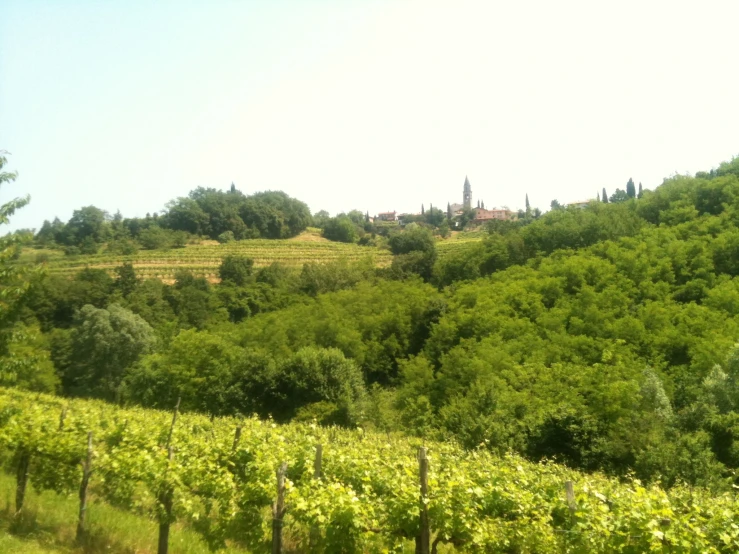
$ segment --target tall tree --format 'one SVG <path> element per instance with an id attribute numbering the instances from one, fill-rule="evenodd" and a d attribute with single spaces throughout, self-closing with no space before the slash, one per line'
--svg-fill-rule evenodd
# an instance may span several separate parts
<path id="1" fill-rule="evenodd" d="M 422 204 L 421 215 L 425 215 L 425 211 L 424 204 Z"/>
<path id="2" fill-rule="evenodd" d="M 617 188 L 615 192 L 611 195 L 609 199 L 610 203 L 617 203 L 627 201 L 629 198 L 628 194 L 623 189 Z"/>
<path id="3" fill-rule="evenodd" d="M 530 205 L 529 201 L 528 194 L 526 194 L 525 199 L 525 207 L 527 212 L 530 211 Z"/>
<path id="4" fill-rule="evenodd" d="M 602 190 L 602 197 L 601 199 L 603 203 L 608 203 L 608 195 L 607 195 L 605 187 Z"/>
<path id="5" fill-rule="evenodd" d="M 63 384 L 67 392 L 75 394 L 90 395 L 112 400 L 116 398 L 125 370 L 138 360 L 140 356 L 153 351 L 157 340 L 155 332 L 143 318 L 113 303 L 106 309 L 99 309 L 87 304 L 78 312 L 72 334 L 70 364 L 63 376 Z"/>
<path id="6" fill-rule="evenodd" d="M 447 208 L 447 219 L 450 220 L 452 219 L 452 212 L 450 203 L 448 203 Z"/>
<path id="7" fill-rule="evenodd" d="M 0 355 L 4 349 L 6 330 L 11 327 L 18 307 L 29 286 L 30 276 L 27 268 L 20 267 L 12 262 L 19 253 L 21 245 L 21 235 L 14 233 L 0 238 Z M 0 206 L 0 226 L 9 223 L 9 218 L 19 209 L 25 206 L 30 201 L 30 197 L 16 198 Z M 17 177 L 17 172 L 2 171 L 7 163 L 7 151 L 0 151 L 0 186 L 14 181 Z"/>
<path id="8" fill-rule="evenodd" d="M 629 198 L 635 198 L 636 196 L 636 190 L 635 185 L 632 178 L 629 178 L 629 179 L 626 186 L 626 193 Z"/>
<path id="9" fill-rule="evenodd" d="M 642 183 L 640 182 L 638 187 L 638 191 L 637 198 L 642 198 L 643 194 Z"/>

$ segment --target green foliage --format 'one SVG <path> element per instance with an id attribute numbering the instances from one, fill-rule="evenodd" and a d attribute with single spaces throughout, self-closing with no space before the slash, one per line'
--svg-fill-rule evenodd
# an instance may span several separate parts
<path id="1" fill-rule="evenodd" d="M 331 218 L 324 223 L 322 232 L 322 236 L 330 240 L 339 242 L 352 243 L 357 241 L 358 237 L 357 225 L 348 217 L 344 215 L 340 215 L 335 218 Z"/>
<path id="2" fill-rule="evenodd" d="M 75 312 L 88 303 L 100 309 L 115 303 L 145 319 L 158 339 L 158 349 L 123 370 L 132 402 L 174 402 L 173 391 L 184 390 L 192 409 L 228 414 L 242 413 L 401 431 L 426 438 L 453 438 L 467 449 L 518 453 L 534 460 L 553 458 L 571 466 L 680 487 L 682 482 L 722 491 L 737 483 L 734 473 L 739 466 L 739 371 L 734 347 L 739 335 L 739 173 L 736 162 L 696 177 L 674 176 L 640 198 L 554 209 L 538 218 L 532 209 L 517 221 L 495 222 L 477 234 L 462 233 L 438 243 L 424 221 L 373 239 L 389 245 L 394 257 L 375 248 L 376 258 L 363 257 L 372 247 L 326 242 L 252 240 L 206 247 L 192 246 L 177 255 L 162 254 L 158 257 L 49 259 L 66 271 L 34 285 L 13 316 L 32 329 L 38 324 L 45 333 L 56 369 L 66 378 L 74 354 Z M 238 212 L 247 200 L 237 190 L 221 195 L 202 189 L 190 199 L 206 214 Z M 348 372 L 368 393 L 352 395 L 325 393 L 326 367 Z M 153 215 L 130 227 L 131 237 L 166 223 Z M 127 224 L 114 218 L 109 225 L 115 237 L 126 237 Z M 343 216 L 357 230 L 367 216 L 354 210 Z M 105 261 L 106 270 L 75 271 L 92 259 Z M 114 280 L 106 273 L 123 261 L 135 262 Z M 175 284 L 135 278 L 153 274 L 169 280 L 177 267 Z M 211 285 L 221 263 L 232 266 L 218 285 Z M 208 224 L 232 231 L 228 218 L 208 218 Z M 266 207 L 259 221 L 280 223 Z M 212 355 L 198 357 L 197 348 Z"/>
<path id="3" fill-rule="evenodd" d="M 428 229 L 416 224 L 410 224 L 402 231 L 396 232 L 390 236 L 389 243 L 392 253 L 396 255 L 405 254 L 412 252 L 431 252 L 435 250 L 435 242 L 432 234 Z"/>
<path id="4" fill-rule="evenodd" d="M 251 280 L 254 262 L 252 259 L 244 257 L 231 255 L 224 258 L 219 268 L 219 276 L 222 282 L 227 282 L 239 286 L 243 286 Z"/>
<path id="5" fill-rule="evenodd" d="M 630 198 L 635 198 L 636 196 L 636 190 L 635 185 L 632 178 L 629 178 L 629 179 L 626 186 L 626 195 Z"/>
<path id="6" fill-rule="evenodd" d="M 271 407 L 274 417 L 282 421 L 290 420 L 300 411 L 302 418 L 310 420 L 309 414 L 318 416 L 321 423 L 347 425 L 357 423 L 361 417 L 360 409 L 366 394 L 362 372 L 353 360 L 346 359 L 343 353 L 335 348 L 324 349 L 308 347 L 299 350 L 293 355 L 279 364 L 273 378 L 271 401 L 266 404 Z"/>
<path id="7" fill-rule="evenodd" d="M 86 242 L 86 244 L 99 244 L 105 241 L 108 235 L 108 230 L 106 225 L 107 213 L 93 206 L 87 206 L 75 211 L 65 227 L 64 234 L 64 242 L 69 245 L 80 245 Z"/>
<path id="8" fill-rule="evenodd" d="M 144 405 L 163 408 L 174 404 L 180 396 L 182 409 L 220 414 L 234 413 L 240 401 L 234 368 L 244 354 L 242 350 L 221 338 L 208 333 L 186 330 L 173 339 L 166 351 L 145 356 L 127 372 L 124 387 L 124 396 Z"/>
<path id="9" fill-rule="evenodd" d="M 185 246 L 187 239 L 187 235 L 182 231 L 175 231 L 162 228 L 156 225 L 152 225 L 141 232 L 138 236 L 138 240 L 144 249 L 155 250 L 173 248 L 181 248 Z"/>
<path id="10" fill-rule="evenodd" d="M 401 551 L 405 541 L 419 533 L 418 441 L 354 430 L 326 429 L 309 423 L 279 426 L 254 419 L 215 418 L 189 413 L 180 414 L 171 437 L 178 453 L 167 462 L 166 445 L 172 413 L 135 409 L 124 410 L 97 402 L 66 400 L 0 390 L 0 448 L 6 452 L 33 451 L 30 479 L 34 488 L 68 494 L 77 491 L 86 433 L 91 430 L 96 440 L 93 482 L 96 502 L 104 501 L 164 521 L 156 496 L 163 485 L 174 487 L 173 519 L 198 531 L 215 550 L 228 542 L 256 552 L 268 551 L 270 526 L 267 514 L 274 499 L 275 468 L 285 461 L 288 465 L 286 499 L 291 535 L 298 545 L 311 543 L 316 551 L 354 553 L 373 551 Z M 515 456 L 496 457 L 480 450 L 466 452 L 453 445 L 425 440 L 429 461 L 428 495 L 424 499 L 432 534 L 459 552 L 537 552 L 548 554 L 563 552 L 734 552 L 739 546 L 735 501 L 731 493 L 715 494 L 703 489 L 679 485 L 668 491 L 629 477 L 621 481 L 594 474 L 580 474 L 553 463 L 533 464 Z M 696 437 L 675 448 L 687 456 L 668 460 L 700 467 L 701 437 Z M 323 445 L 322 477 L 314 478 L 312 465 L 317 444 Z M 573 481 L 575 497 L 568 506 L 563 487 L 565 481 Z M 63 405 L 67 411 L 65 427 L 59 431 L 58 420 Z M 238 441 L 234 440 L 236 427 L 240 429 Z"/>
<path id="11" fill-rule="evenodd" d="M 71 353 L 61 381 L 67 393 L 96 396 L 108 399 L 115 399 L 125 371 L 143 355 L 153 350 L 156 343 L 156 336 L 152 328 L 139 316 L 113 303 L 106 309 L 98 309 L 91 305 L 83 306 L 77 315 L 71 336 Z"/>
<path id="12" fill-rule="evenodd" d="M 12 386 L 27 390 L 52 393 L 56 391 L 59 381 L 50 357 L 49 347 L 46 339 L 37 328 L 31 328 L 19 324 L 11 329 L 5 347 L 4 355 L 0 357 L 0 385 L 7 387 Z"/>
<path id="13" fill-rule="evenodd" d="M 220 234 L 217 239 L 219 243 L 224 244 L 235 241 L 235 236 L 233 232 L 234 231 L 229 230 Z"/>

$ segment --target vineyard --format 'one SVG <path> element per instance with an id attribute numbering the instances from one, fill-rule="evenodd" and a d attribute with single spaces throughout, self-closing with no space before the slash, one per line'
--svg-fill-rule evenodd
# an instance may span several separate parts
<path id="1" fill-rule="evenodd" d="M 262 267 L 278 262 L 289 267 L 299 268 L 307 262 L 326 263 L 342 260 L 353 262 L 370 258 L 377 267 L 386 267 L 392 262 L 392 255 L 387 249 L 326 241 L 277 240 L 255 239 L 222 244 L 208 244 L 190 245 L 182 249 L 164 250 L 145 250 L 133 255 L 103 254 L 65 257 L 61 251 L 46 250 L 40 255 L 51 274 L 72 275 L 84 268 L 104 269 L 113 274 L 113 269 L 124 263 L 132 263 L 138 276 L 144 278 L 157 278 L 167 281 L 172 281 L 177 271 L 184 270 L 217 282 L 219 266 L 223 258 L 230 255 L 243 256 L 253 259 L 256 267 Z M 461 237 L 439 241 L 437 247 L 439 256 L 443 257 L 480 240 L 479 237 Z M 20 260 L 24 263 L 32 263 L 38 259 L 35 251 L 27 251 Z"/>
<path id="2" fill-rule="evenodd" d="M 131 263 L 140 277 L 172 280 L 178 270 L 190 270 L 193 274 L 213 280 L 217 280 L 218 268 L 223 258 L 230 255 L 243 256 L 253 259 L 256 267 L 262 267 L 277 262 L 290 267 L 301 267 L 306 262 L 324 263 L 345 260 L 350 262 L 370 258 L 379 266 L 389 265 L 391 258 L 390 252 L 382 249 L 335 242 L 305 242 L 290 240 L 273 240 L 259 239 L 222 244 L 192 245 L 182 249 L 142 251 L 134 255 L 110 255 L 104 254 L 85 256 L 66 257 L 62 255 L 50 256 L 46 264 L 51 274 L 73 274 L 86 267 L 110 270 L 124 263 Z"/>
<path id="3" fill-rule="evenodd" d="M 22 512 L 27 486 L 80 498 L 78 533 L 85 533 L 85 512 L 97 503 L 108 503 L 151 518 L 159 523 L 159 552 L 166 552 L 170 523 L 185 522 L 216 550 L 228 544 L 257 552 L 399 552 L 412 550 L 435 553 L 442 546 L 454 552 L 625 552 L 736 552 L 739 547 L 739 509 L 733 494 L 718 495 L 680 486 L 667 491 L 632 480 L 620 481 L 602 476 L 581 474 L 552 463 L 535 464 L 514 456 L 498 458 L 485 451 L 464 452 L 453 445 L 409 439 L 363 431 L 293 424 L 283 426 L 251 418 L 212 418 L 202 415 L 119 408 L 102 402 L 66 399 L 0 388 L 0 450 L 17 480 L 16 509 Z"/>

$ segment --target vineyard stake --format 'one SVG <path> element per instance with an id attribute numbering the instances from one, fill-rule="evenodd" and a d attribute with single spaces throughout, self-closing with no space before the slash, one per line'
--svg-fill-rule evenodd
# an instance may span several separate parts
<path id="1" fill-rule="evenodd" d="M 282 550 L 282 533 L 283 519 L 285 512 L 284 500 L 285 490 L 285 476 L 287 469 L 287 462 L 283 462 L 277 470 L 277 497 L 273 507 L 272 543 L 272 554 L 281 554 Z"/>
<path id="2" fill-rule="evenodd" d="M 19 454 L 16 478 L 17 483 L 16 490 L 16 516 L 20 513 L 23 507 L 29 474 L 30 458 L 30 452 L 25 448 L 21 447 Z"/>
<path id="3" fill-rule="evenodd" d="M 317 444 L 316 447 L 316 454 L 314 464 L 314 476 L 313 474 L 314 479 L 320 479 L 322 476 L 322 444 Z"/>
<path id="4" fill-rule="evenodd" d="M 80 503 L 77 528 L 76 533 L 76 537 L 77 543 L 81 541 L 85 531 L 84 527 L 87 508 L 87 494 L 89 481 L 92 471 L 92 463 L 93 445 L 92 440 L 93 434 L 89 431 L 87 441 L 87 452 L 85 461 L 83 463 L 83 474 L 79 492 Z"/>
<path id="5" fill-rule="evenodd" d="M 160 491 L 159 497 L 159 501 L 162 505 L 164 509 L 164 519 L 160 520 L 157 554 L 168 554 L 168 543 L 173 500 L 172 496 L 173 492 L 171 485 L 165 484 Z M 168 448 L 168 462 L 173 461 L 173 449 L 170 445 Z M 166 471 L 169 471 L 169 463 Z"/>
<path id="6" fill-rule="evenodd" d="M 67 407 L 64 407 L 61 412 L 60 416 L 59 425 L 59 431 L 62 431 L 64 427 L 65 420 L 67 412 Z"/>
<path id="7" fill-rule="evenodd" d="M 570 511 L 573 515 L 576 510 L 577 506 L 575 499 L 574 488 L 572 481 L 565 481 L 565 487 L 567 503 Z"/>
<path id="8" fill-rule="evenodd" d="M 178 398 L 176 405 L 174 409 L 172 421 L 169 432 L 166 446 L 169 449 L 171 442 L 172 437 L 180 405 L 181 397 Z"/>
<path id="9" fill-rule="evenodd" d="M 430 554 L 430 532 L 428 516 L 427 495 L 428 497 L 428 461 L 426 447 L 421 447 L 418 454 L 420 485 L 420 533 L 416 540 L 416 554 Z"/>
<path id="10" fill-rule="evenodd" d="M 316 444 L 316 453 L 314 463 L 314 471 L 313 478 L 317 480 L 322 478 L 322 444 Z M 320 528 L 316 525 L 312 525 L 310 530 L 309 543 L 311 547 L 311 552 L 318 543 L 320 539 Z"/>
<path id="11" fill-rule="evenodd" d="M 234 439 L 232 446 L 232 452 L 235 452 L 241 437 L 242 431 L 242 427 L 243 427 L 240 423 L 236 428 L 235 432 Z"/>

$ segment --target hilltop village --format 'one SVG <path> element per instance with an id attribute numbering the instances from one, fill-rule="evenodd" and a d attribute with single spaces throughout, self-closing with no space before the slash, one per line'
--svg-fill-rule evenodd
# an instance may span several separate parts
<path id="1" fill-rule="evenodd" d="M 462 203 L 447 203 L 446 214 L 449 220 L 463 216 L 466 212 L 469 213 L 469 222 L 476 224 L 482 224 L 491 220 L 512 220 L 516 218 L 518 214 L 505 207 L 501 208 L 485 209 L 484 201 L 478 200 L 477 205 L 473 208 L 472 201 L 472 191 L 469 179 L 465 177 L 463 189 Z M 425 214 L 425 210 L 422 205 L 422 212 L 414 214 L 404 213 L 399 214 L 395 211 L 378 213 L 374 218 L 370 218 L 370 221 L 397 222 L 401 225 Z M 456 226 L 460 225 L 459 220 L 455 221 Z M 433 206 L 430 206 L 429 210 L 434 210 Z"/>

